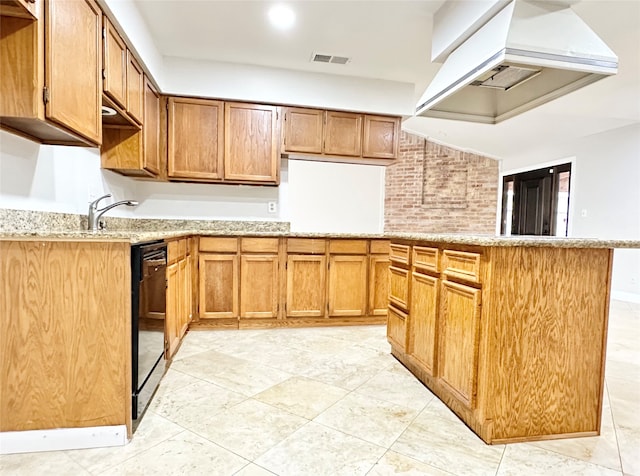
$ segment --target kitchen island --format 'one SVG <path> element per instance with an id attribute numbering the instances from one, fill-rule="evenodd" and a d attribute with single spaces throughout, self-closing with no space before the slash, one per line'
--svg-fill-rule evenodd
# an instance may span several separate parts
<path id="1" fill-rule="evenodd" d="M 609 241 L 590 239 L 425 235 L 405 235 L 391 236 L 388 335 L 393 355 L 401 362 L 487 443 L 501 443 L 596 435 L 600 433 L 611 270 L 614 247 L 638 247 L 639 242 L 631 240 Z"/>

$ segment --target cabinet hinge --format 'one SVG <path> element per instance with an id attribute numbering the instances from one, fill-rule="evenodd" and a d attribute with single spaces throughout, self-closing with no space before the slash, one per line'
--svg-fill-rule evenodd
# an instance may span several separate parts
<path id="1" fill-rule="evenodd" d="M 43 98 L 44 104 L 47 104 L 49 102 L 50 98 L 49 91 L 47 86 L 46 85 L 43 89 Z"/>
<path id="2" fill-rule="evenodd" d="M 105 39 L 107 38 L 106 27 L 103 27 L 102 32 L 102 38 Z"/>
<path id="3" fill-rule="evenodd" d="M 106 78 L 106 69 L 103 68 L 102 71 L 102 79 L 105 80 Z"/>

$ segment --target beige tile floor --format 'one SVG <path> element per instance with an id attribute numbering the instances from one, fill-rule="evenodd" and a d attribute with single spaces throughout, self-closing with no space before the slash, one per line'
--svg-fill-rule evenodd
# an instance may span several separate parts
<path id="1" fill-rule="evenodd" d="M 0 456 L 0 475 L 240 475 L 245 476 L 278 475 L 379 475 L 640 475 L 640 305 L 613 301 L 611 307 L 602 435 L 598 437 L 493 446 L 485 445 L 418 381 L 390 355 L 383 326 L 249 331 L 189 332 L 131 443 L 123 447 Z"/>

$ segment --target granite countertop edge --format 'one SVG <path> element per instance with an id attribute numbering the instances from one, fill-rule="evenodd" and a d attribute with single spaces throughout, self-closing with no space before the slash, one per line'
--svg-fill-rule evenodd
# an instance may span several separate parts
<path id="1" fill-rule="evenodd" d="M 317 233 L 278 231 L 256 231 L 249 229 L 233 231 L 197 229 L 150 231 L 115 230 L 94 232 L 77 230 L 39 230 L 29 231 L 19 230 L 0 231 L 0 240 L 6 241 L 17 240 L 37 240 L 115 242 L 126 242 L 137 244 L 151 241 L 172 239 L 195 235 L 200 236 L 225 236 L 268 237 L 356 239 L 390 239 L 466 245 L 507 247 L 511 246 L 520 247 L 590 248 L 640 248 L 640 240 L 618 239 L 538 237 L 540 236 L 513 236 L 509 237 L 488 235 L 458 234 L 402 233 L 369 234 L 365 233 Z"/>

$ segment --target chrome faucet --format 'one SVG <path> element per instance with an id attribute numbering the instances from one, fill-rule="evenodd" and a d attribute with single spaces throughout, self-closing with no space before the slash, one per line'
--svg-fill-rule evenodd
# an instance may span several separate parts
<path id="1" fill-rule="evenodd" d="M 98 209 L 98 203 L 103 199 L 111 197 L 111 194 L 106 194 L 90 203 L 88 214 L 88 222 L 87 229 L 90 231 L 97 231 L 105 228 L 104 222 L 101 219 L 102 215 L 112 208 L 122 205 L 131 206 L 137 206 L 140 202 L 132 200 L 124 200 L 110 204 L 101 209 Z"/>

